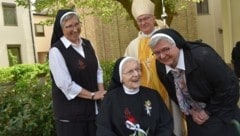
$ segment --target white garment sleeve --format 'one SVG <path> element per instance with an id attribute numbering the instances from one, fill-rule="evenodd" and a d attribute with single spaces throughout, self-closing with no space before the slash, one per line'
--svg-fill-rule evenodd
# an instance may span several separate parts
<path id="1" fill-rule="evenodd" d="M 103 71 L 100 64 L 98 57 L 96 55 L 98 63 L 97 76 L 97 83 L 103 83 L 104 82 L 103 79 Z M 94 46 L 92 42 L 90 42 L 92 46 L 93 48 Z"/>
<path id="2" fill-rule="evenodd" d="M 130 56 L 138 59 L 138 54 L 139 42 L 139 38 L 138 37 L 136 38 L 129 43 L 129 44 L 125 50 L 124 56 Z"/>
<path id="3" fill-rule="evenodd" d="M 100 62 L 98 60 L 98 64 L 97 75 L 97 83 L 103 83 L 103 71 L 101 67 Z"/>
<path id="4" fill-rule="evenodd" d="M 69 72 L 64 59 L 62 55 L 59 50 L 55 47 L 54 47 L 50 49 L 49 54 L 49 65 L 51 72 L 53 76 L 53 78 L 57 86 L 64 94 L 68 100 L 74 99 L 81 91 L 82 89 L 82 87 L 78 85 L 78 84 L 73 81 L 72 80 Z"/>

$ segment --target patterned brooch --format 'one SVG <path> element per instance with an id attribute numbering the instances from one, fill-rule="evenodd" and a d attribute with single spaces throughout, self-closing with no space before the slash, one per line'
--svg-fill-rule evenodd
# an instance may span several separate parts
<path id="1" fill-rule="evenodd" d="M 152 110 L 151 102 L 152 101 L 149 100 L 145 101 L 145 105 L 144 103 L 145 109 L 146 111 L 148 116 L 151 116 L 151 108 Z"/>

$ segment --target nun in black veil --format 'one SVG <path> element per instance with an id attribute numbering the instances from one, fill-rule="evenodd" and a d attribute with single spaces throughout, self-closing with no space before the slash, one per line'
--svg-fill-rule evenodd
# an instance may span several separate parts
<path id="1" fill-rule="evenodd" d="M 103 98 L 106 92 L 103 85 L 103 72 L 101 68 L 98 60 L 95 54 L 95 52 L 90 41 L 84 38 L 80 37 L 81 29 L 81 23 L 79 18 L 76 12 L 72 10 L 68 9 L 64 9 L 58 11 L 55 21 L 53 31 L 51 43 L 51 48 L 49 52 L 49 65 L 52 77 L 52 89 L 53 107 L 56 124 L 56 130 L 58 136 L 96 136 L 96 126 L 95 122 L 96 116 L 98 112 L 98 106 L 97 102 Z"/>
<path id="2" fill-rule="evenodd" d="M 201 42 L 196 42 L 186 41 L 178 31 L 169 28 L 167 29 L 162 29 L 155 32 L 150 39 L 149 45 L 157 60 L 156 67 L 157 65 L 157 73 L 160 79 L 166 88 L 170 97 L 178 106 L 186 119 L 187 129 L 188 136 L 240 136 L 230 122 L 234 120 L 240 121 L 240 110 L 237 104 L 239 97 L 239 83 L 237 77 L 222 58 L 211 46 Z"/>
<path id="3" fill-rule="evenodd" d="M 61 27 L 60 20 L 63 15 L 68 12 L 73 12 L 73 10 L 71 9 L 63 9 L 59 10 L 55 19 L 53 31 L 51 41 L 51 47 L 52 47 L 54 43 L 60 39 L 63 35 L 63 32 Z"/>
<path id="4" fill-rule="evenodd" d="M 173 132 L 173 123 L 171 115 L 159 94 L 154 90 L 141 86 L 140 85 L 141 70 L 139 61 L 134 58 L 130 57 L 122 57 L 117 60 L 115 64 L 111 81 L 109 89 L 104 99 L 99 113 L 97 117 L 97 136 L 138 136 L 171 136 Z"/>

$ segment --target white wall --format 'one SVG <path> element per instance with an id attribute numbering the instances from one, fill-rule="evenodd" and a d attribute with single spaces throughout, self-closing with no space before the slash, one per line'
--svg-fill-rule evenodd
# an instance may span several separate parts
<path id="1" fill-rule="evenodd" d="M 222 9 L 221 14 L 222 14 L 223 32 L 224 51 L 224 59 L 228 62 L 230 63 L 231 61 L 231 53 L 232 49 L 235 45 L 236 42 L 240 40 L 240 18 L 239 9 L 240 1 L 238 0 L 221 0 Z"/>
<path id="2" fill-rule="evenodd" d="M 18 26 L 4 26 L 3 17 L 2 2 L 15 4 L 15 0 L 0 0 L 0 53 L 1 57 L 0 62 L 0 67 L 5 67 L 9 66 L 8 61 L 7 48 L 7 44 L 20 44 L 21 46 L 20 51 L 21 49 L 22 63 L 34 63 L 34 57 L 33 46 L 30 23 L 29 14 L 29 10 L 22 7 L 16 7 L 17 19 Z"/>
<path id="3" fill-rule="evenodd" d="M 197 18 L 197 27 L 198 35 L 199 39 L 201 39 L 206 43 L 213 47 L 222 57 L 224 56 L 223 47 L 223 35 L 220 30 L 222 30 L 221 11 L 221 2 L 219 1 L 213 0 L 209 0 L 208 2 L 209 10 L 209 14 L 207 15 L 198 15 Z"/>
<path id="4" fill-rule="evenodd" d="M 233 44 L 235 47 L 235 43 L 238 41 L 240 41 L 240 12 L 239 14 L 240 6 L 240 0 L 231 0 L 231 6 L 230 10 L 231 10 L 232 27 L 232 38 Z"/>

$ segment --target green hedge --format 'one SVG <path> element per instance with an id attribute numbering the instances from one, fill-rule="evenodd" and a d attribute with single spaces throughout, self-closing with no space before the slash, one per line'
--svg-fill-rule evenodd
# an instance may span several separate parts
<path id="1" fill-rule="evenodd" d="M 0 68 L 0 136 L 12 136 L 16 135 L 27 136 L 54 136 L 55 134 L 54 121 L 52 109 L 51 84 L 49 69 L 47 62 L 46 64 L 26 64 L 16 65 L 11 67 L 5 68 Z M 104 71 L 104 84 L 106 88 L 109 84 L 113 66 L 113 62 L 109 61 L 107 62 L 101 62 L 101 65 Z"/>

